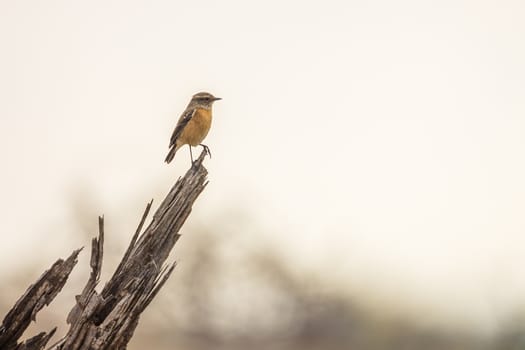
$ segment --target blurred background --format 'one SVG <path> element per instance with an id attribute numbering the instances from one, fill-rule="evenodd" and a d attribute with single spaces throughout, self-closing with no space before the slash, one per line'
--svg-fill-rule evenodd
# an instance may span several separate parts
<path id="1" fill-rule="evenodd" d="M 224 99 L 215 104 L 213 126 L 206 141 L 214 157 L 206 161 L 210 183 L 197 202 L 171 258 L 179 262 L 173 275 L 142 318 L 129 349 L 304 349 L 521 349 L 525 347 L 525 216 L 525 22 L 523 1 L 385 1 L 280 1 L 250 2 L 233 0 L 188 2 L 160 1 L 4 1 L 0 1 L 0 116 L 1 192 L 0 313 L 2 317 L 31 283 L 59 257 L 65 257 L 96 235 L 97 215 L 106 215 L 106 253 L 102 282 L 114 271 L 149 199 L 158 204 L 190 164 L 188 148 L 181 149 L 171 165 L 163 164 L 173 127 L 194 92 L 207 91 Z M 66 333 L 64 318 L 88 277 L 89 253 L 85 250 L 61 295 L 37 316 L 37 323 L 26 335 L 58 325 L 58 336 Z"/>

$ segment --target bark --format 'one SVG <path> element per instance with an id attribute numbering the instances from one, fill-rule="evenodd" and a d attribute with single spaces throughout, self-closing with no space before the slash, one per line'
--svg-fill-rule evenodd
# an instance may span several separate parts
<path id="1" fill-rule="evenodd" d="M 177 181 L 159 207 L 147 228 L 143 232 L 143 227 L 152 204 L 148 204 L 138 226 L 122 259 L 113 275 L 99 293 L 95 289 L 99 282 L 103 259 L 104 225 L 104 218 L 99 216 L 99 236 L 92 241 L 90 262 L 91 274 L 81 294 L 76 296 L 76 303 L 66 318 L 70 328 L 65 336 L 49 348 L 57 350 L 64 349 L 125 349 L 137 326 L 141 314 L 157 294 L 169 277 L 175 267 L 175 263 L 166 264 L 166 260 L 180 236 L 179 231 L 192 210 L 192 205 L 207 184 L 207 171 L 202 164 L 206 153 L 202 152 L 200 156 L 182 178 Z M 30 287 L 6 316 L 0 329 L 0 349 L 43 349 L 53 334 L 55 329 L 47 333 L 43 332 L 19 344 L 19 338 L 42 307 L 49 304 L 62 288 L 76 263 L 80 250 L 76 250 L 67 260 L 59 260 Z"/>

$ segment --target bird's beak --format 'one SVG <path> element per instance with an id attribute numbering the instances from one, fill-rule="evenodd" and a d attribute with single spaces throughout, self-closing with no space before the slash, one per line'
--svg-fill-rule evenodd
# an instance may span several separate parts
<path id="1" fill-rule="evenodd" d="M 218 97 L 214 97 L 213 100 L 214 101 L 222 100 L 222 98 Z"/>

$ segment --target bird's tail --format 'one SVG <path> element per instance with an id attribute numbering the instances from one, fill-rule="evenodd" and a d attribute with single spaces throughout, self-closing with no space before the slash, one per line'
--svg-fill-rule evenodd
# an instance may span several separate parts
<path id="1" fill-rule="evenodd" d="M 179 147 L 176 147 L 176 145 L 173 145 L 173 146 L 169 151 L 165 159 L 165 162 L 169 164 L 173 159 Z"/>

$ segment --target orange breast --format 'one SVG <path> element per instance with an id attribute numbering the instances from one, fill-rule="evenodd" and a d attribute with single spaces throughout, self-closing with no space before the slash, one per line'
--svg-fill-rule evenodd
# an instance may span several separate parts
<path id="1" fill-rule="evenodd" d="M 210 128 L 211 124 L 212 117 L 211 110 L 201 109 L 198 108 L 193 116 L 186 126 L 181 134 L 177 143 L 181 145 L 184 144 L 189 144 L 193 146 L 197 146 L 203 141 L 207 134 Z"/>

